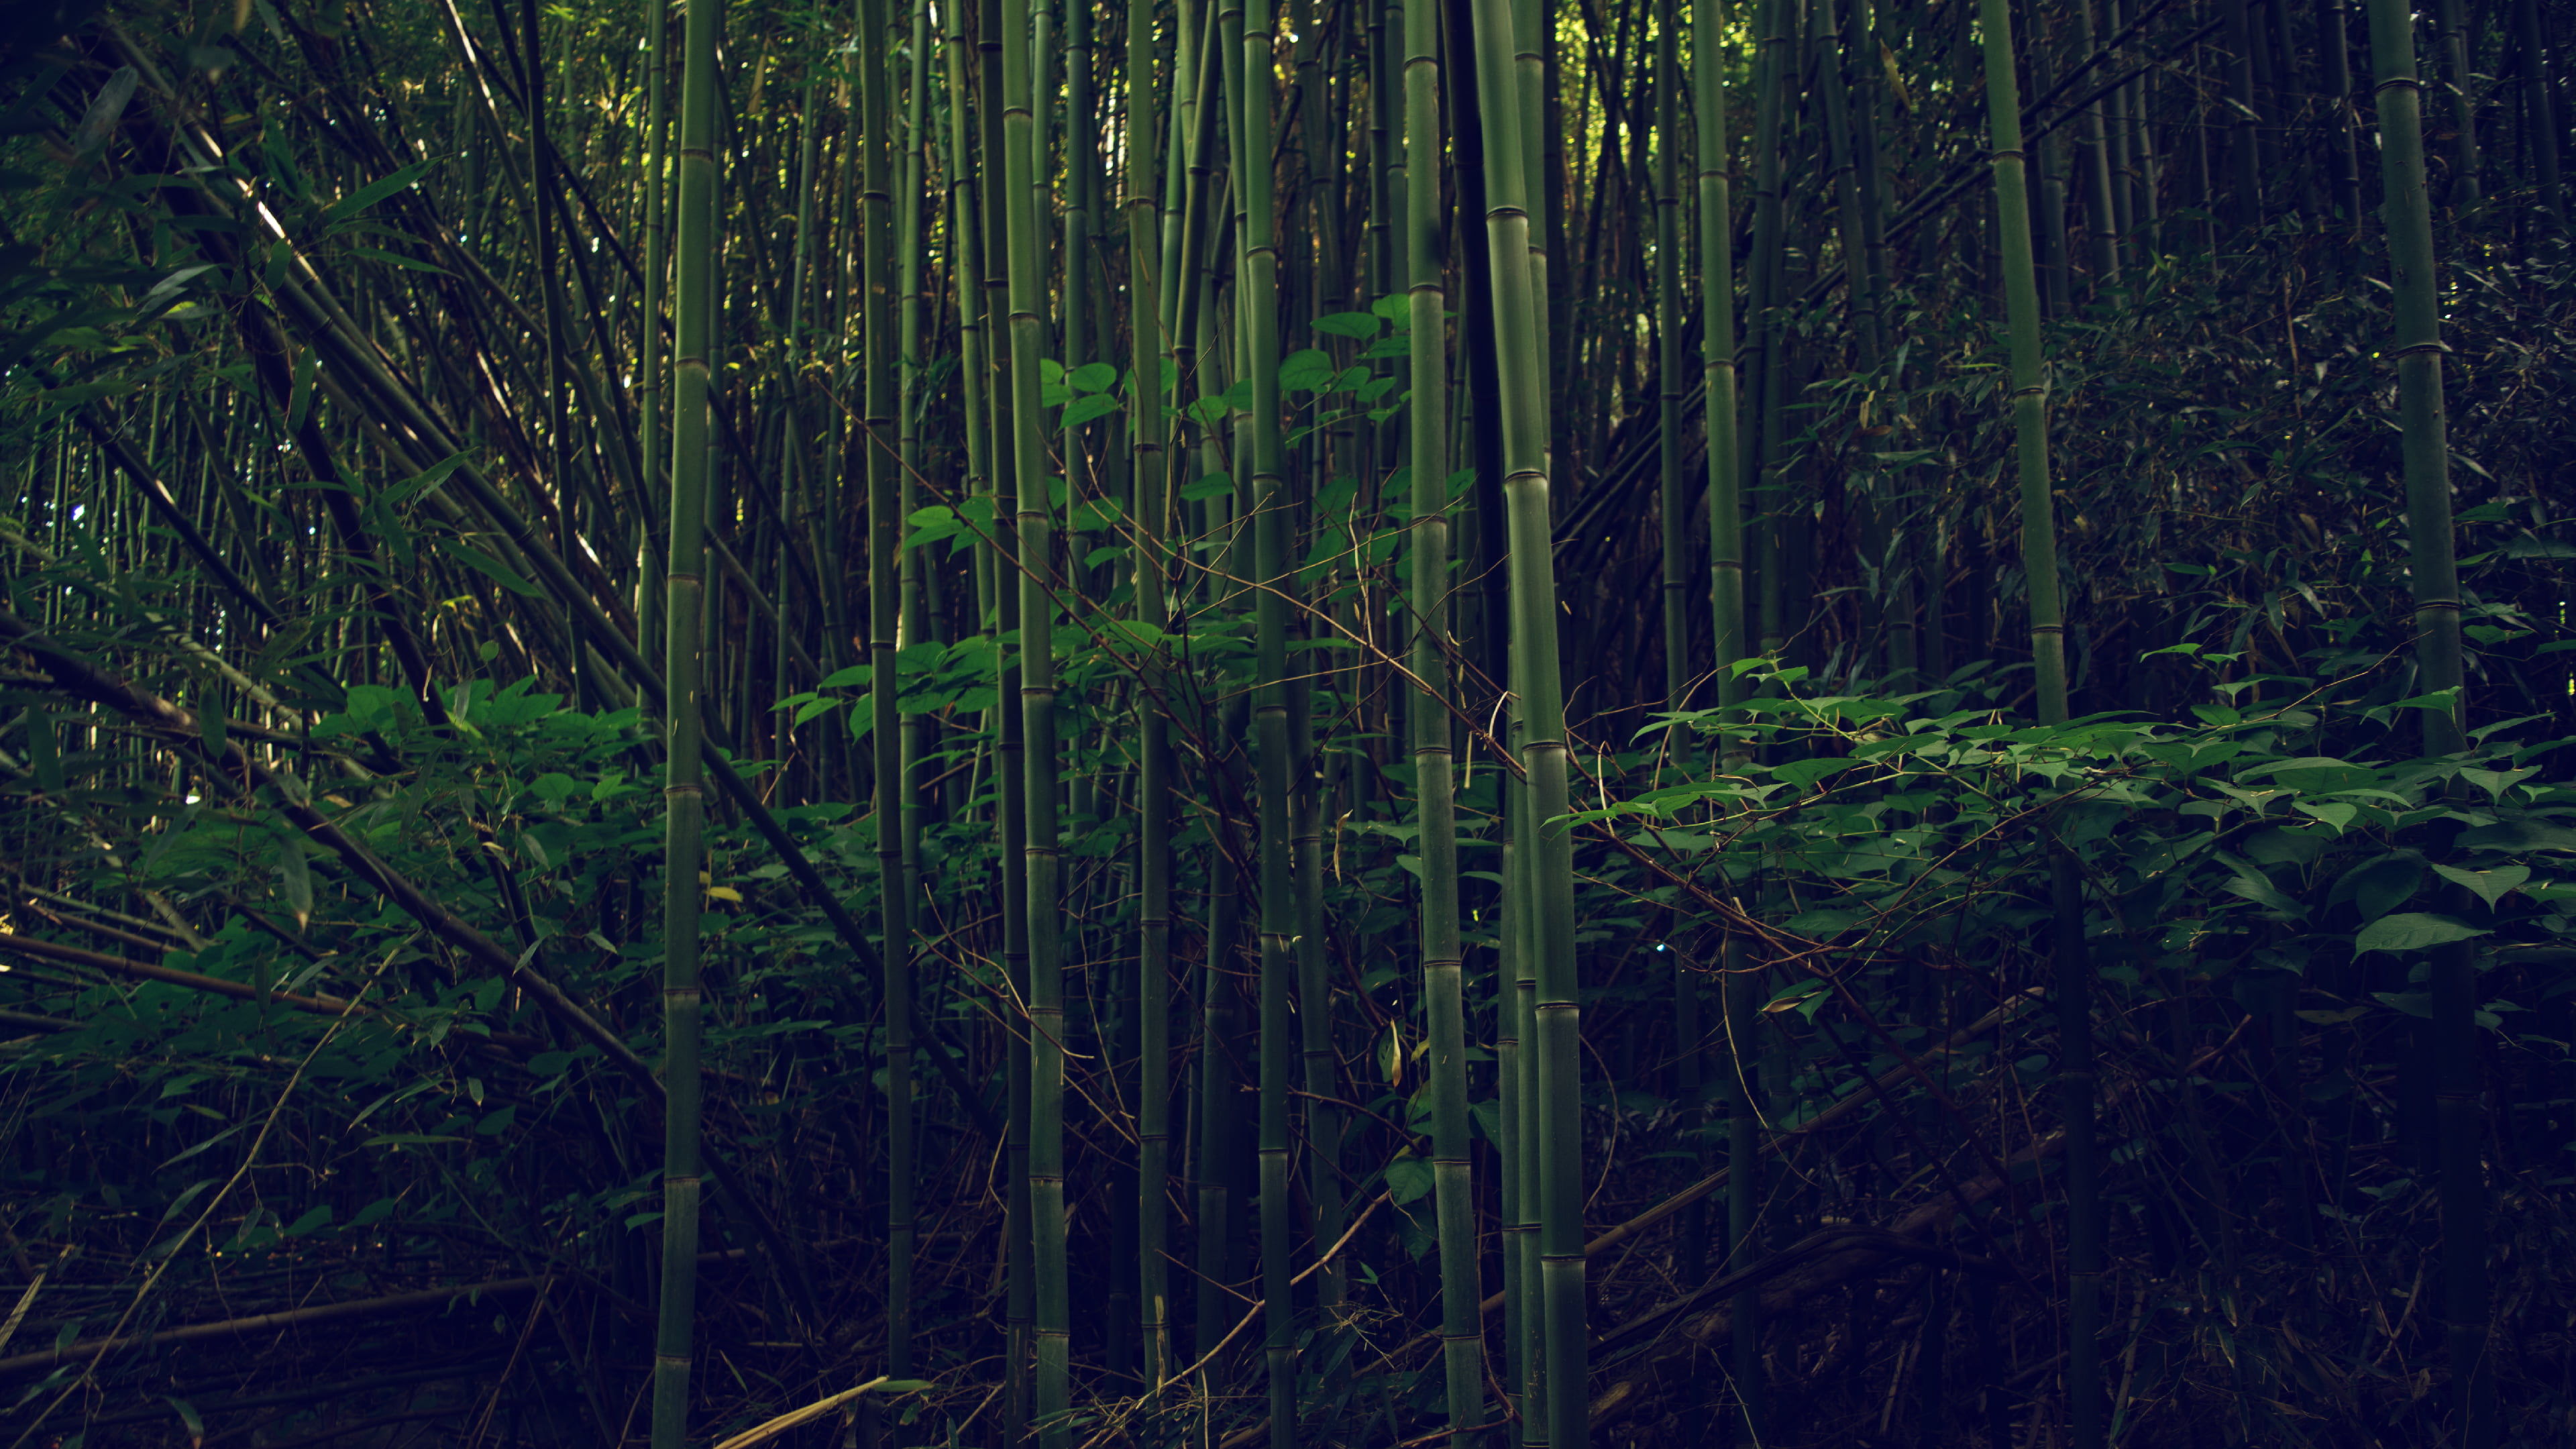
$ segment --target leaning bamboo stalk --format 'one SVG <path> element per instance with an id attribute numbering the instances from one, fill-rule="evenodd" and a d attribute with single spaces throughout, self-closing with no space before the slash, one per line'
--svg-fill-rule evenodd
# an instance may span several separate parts
<path id="1" fill-rule="evenodd" d="M 579 574 L 531 526 L 477 465 L 468 460 L 448 480 L 495 529 L 507 563 L 523 563 L 564 612 L 527 616 L 542 633 L 569 620 L 577 637 L 627 674 L 648 707 L 662 707 L 667 697 L 666 674 L 645 663 L 640 647 L 604 611 L 597 599 L 618 600 L 585 551 L 574 556 L 586 571 Z M 433 419 L 408 385 L 396 379 L 381 353 L 355 340 L 363 333 L 343 312 L 311 297 L 292 282 L 281 282 L 276 292 L 355 392 L 343 393 L 333 381 L 324 385 L 369 427 L 377 429 L 389 455 L 411 473 L 424 471 L 441 457 L 468 451 Z M 806 854 L 702 728 L 691 733 L 706 773 L 777 856 L 855 956 L 872 964 L 877 952 Z M 999 1132 L 950 1055 L 942 1050 L 931 1059 L 981 1128 Z M 470 516 L 466 508 L 434 492 L 427 497 L 456 520 Z M 708 429 L 700 424 L 701 447 Z"/>
<path id="2" fill-rule="evenodd" d="M 719 1442 L 714 1449 L 751 1449 L 852 1404 L 888 1381 L 890 1376 L 881 1376 L 772 1418 Z"/>
<path id="3" fill-rule="evenodd" d="M 84 1362 L 128 1349 L 198 1343 L 280 1333 L 440 1307 L 468 1298 L 478 1301 L 532 1292 L 551 1280 L 546 1275 L 536 1275 L 450 1286 L 194 1324 L 151 1332 L 80 1341 L 61 1347 L 0 1357 L 0 1375 Z"/>
<path id="4" fill-rule="evenodd" d="M 646 69 L 647 119 L 644 139 L 643 218 L 644 273 L 641 287 L 640 348 L 637 381 L 639 455 L 648 480 L 656 478 L 664 402 L 664 342 L 662 320 L 666 306 L 667 237 L 664 175 L 667 165 L 668 121 L 666 117 L 668 0 L 646 0 Z M 654 587 L 655 575 L 650 556 L 652 533 L 644 516 L 660 490 L 647 481 L 647 507 L 638 509 L 633 525 L 637 565 L 633 607 L 640 639 L 651 641 L 660 631 L 662 590 Z"/>
<path id="5" fill-rule="evenodd" d="M 0 954 L 15 953 L 31 959 L 74 965 L 143 980 L 150 980 L 241 1000 L 265 999 L 302 1012 L 337 1017 L 350 1013 L 351 1002 L 337 997 L 303 995 L 274 989 L 264 991 L 250 983 L 232 981 L 123 957 L 63 945 L 15 931 L 0 931 Z M 361 1014 L 380 1015 L 382 1008 L 364 1007 Z"/>

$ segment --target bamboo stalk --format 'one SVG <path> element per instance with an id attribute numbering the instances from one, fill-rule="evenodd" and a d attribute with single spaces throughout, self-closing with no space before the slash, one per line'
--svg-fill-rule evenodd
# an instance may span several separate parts
<path id="1" fill-rule="evenodd" d="M 899 546 L 904 527 L 897 437 L 898 401 L 896 211 L 892 188 L 892 103 L 885 0 L 858 0 L 858 68 L 863 392 L 859 445 L 864 450 L 868 516 L 869 700 L 885 1032 L 887 1291 L 887 1373 L 897 1378 L 910 1374 L 913 1309 L 911 1286 L 915 1228 L 913 1197 L 913 945 L 905 880 L 904 819 L 908 803 L 898 700 L 902 584 Z"/>
<path id="2" fill-rule="evenodd" d="M 2008 317 L 2021 533 L 2039 720 L 2044 726 L 2064 723 L 2068 712 L 2059 575 L 2054 529 L 2047 412 L 2048 397 L 2036 285 L 2031 260 L 2018 92 L 2007 0 L 1983 0 L 1982 15 L 1987 102 Z M 2068 1210 L 2066 1245 L 2068 1279 L 2066 1392 L 2073 1449 L 2100 1449 L 2107 1432 L 2099 1337 L 2103 1239 L 2094 1148 L 2096 1073 L 2091 1034 L 2091 983 L 2078 869 L 2068 851 L 2051 852 L 2052 953 L 2056 970 Z"/>
<path id="3" fill-rule="evenodd" d="M 1685 709 L 1691 677 L 1687 521 L 1691 503 L 1684 481 L 1680 191 L 1679 186 L 1680 117 L 1679 18 L 1675 0 L 1657 0 L 1654 17 L 1657 32 L 1653 59 L 1655 244 L 1654 287 L 1658 438 L 1660 447 L 1659 516 L 1663 570 L 1664 708 L 1675 711 Z"/>
<path id="4" fill-rule="evenodd" d="M 704 558 L 711 355 L 718 286 L 716 115 L 721 6 L 693 3 L 687 11 L 678 165 L 673 449 L 665 651 L 666 808 L 663 893 L 665 1086 L 663 1255 L 653 1380 L 651 1433 L 654 1449 L 683 1449 L 688 1437 L 700 1192 L 699 951 L 702 786 L 699 670 L 705 605 Z"/>
<path id="5" fill-rule="evenodd" d="M 1139 936 L 1135 1004 L 1139 1068 L 1135 1112 L 1138 1147 L 1136 1206 L 1140 1380 L 1150 1400 L 1163 1390 L 1171 1366 L 1166 1258 L 1170 1143 L 1169 1010 L 1171 860 L 1169 719 L 1158 705 L 1159 686 L 1136 691 Z M 1127 16 L 1124 107 L 1126 152 L 1123 176 L 1128 255 L 1129 387 L 1134 483 L 1134 583 L 1136 612 L 1160 661 L 1160 637 L 1171 621 L 1166 589 L 1166 542 L 1170 497 L 1161 383 L 1164 349 L 1161 277 L 1165 226 L 1159 213 L 1152 7 L 1131 3 Z M 1145 681 L 1153 686 L 1169 676 L 1154 667 Z"/>
<path id="6" fill-rule="evenodd" d="M 2450 708 L 2419 711 L 2424 755 L 2441 758 L 2467 748 L 2461 606 L 2451 506 L 2439 282 L 2425 167 L 2421 93 L 2410 10 L 2394 0 L 2371 0 L 2369 10 L 2386 227 L 2396 308 L 2391 352 L 2396 364 L 2417 676 L 2427 693 L 2452 692 Z M 2471 941 L 2436 947 L 2430 965 L 2432 1067 L 2446 1355 L 2450 1366 L 2453 1433 L 2462 1449 L 2490 1449 L 2499 1434 L 2489 1339 L 2485 1186 L 2480 1160 L 2487 1133 L 2481 1114 L 2477 1035 L 2477 966 Z M 2453 887 L 2453 909 L 2467 905 L 2465 888 Z M 2473 172 L 2456 178 L 2475 197 Z M 2464 165 L 2474 156 L 2463 134 Z M 2451 74 L 2464 82 L 2454 53 Z"/>
<path id="7" fill-rule="evenodd" d="M 1254 723 L 1258 833 L 1259 1005 L 1257 1014 L 1259 1211 L 1270 1439 L 1280 1449 L 1293 1449 L 1297 1432 L 1294 1308 L 1291 1286 L 1290 1124 L 1291 1003 L 1297 906 L 1292 875 L 1290 799 L 1293 770 L 1287 659 L 1292 512 L 1285 493 L 1279 420 L 1278 253 L 1274 234 L 1272 152 L 1277 67 L 1270 5 L 1221 0 L 1221 24 L 1240 25 L 1239 60 L 1228 69 L 1238 205 L 1236 335 L 1251 391 L 1247 447 L 1237 459 L 1238 487 L 1250 500 L 1255 629 Z"/>
<path id="8" fill-rule="evenodd" d="M 1467 1107 L 1462 944 L 1459 925 L 1458 862 L 1445 642 L 1450 566 L 1448 489 L 1446 319 L 1441 253 L 1438 15 L 1433 0 L 1403 0 L 1403 124 L 1405 176 L 1401 255 L 1406 275 L 1412 403 L 1407 411 L 1412 497 L 1410 577 L 1405 603 L 1417 693 L 1408 712 L 1415 774 L 1415 820 L 1420 861 L 1419 930 L 1432 1102 L 1434 1194 L 1439 1253 L 1444 1392 L 1453 1449 L 1477 1444 L 1484 1408 L 1479 1261 Z"/>
<path id="9" fill-rule="evenodd" d="M 1579 1009 L 1574 945 L 1572 841 L 1568 825 L 1567 738 L 1558 662 L 1558 630 L 1550 526 L 1546 392 L 1548 372 L 1530 245 L 1523 130 L 1511 99 L 1512 27 L 1506 0 L 1475 0 L 1475 52 L 1485 127 L 1486 233 L 1492 264 L 1503 416 L 1513 646 L 1521 658 L 1516 681 L 1523 732 L 1518 749 L 1528 793 L 1527 837 L 1531 948 L 1535 966 L 1534 1051 L 1524 1068 L 1535 1090 L 1541 1313 L 1549 1443 L 1575 1449 L 1587 1442 L 1586 1358 L 1579 1081 Z"/>
<path id="10" fill-rule="evenodd" d="M 1002 197 L 1007 245 L 1011 391 L 1018 573 L 1019 705 L 1023 772 L 1019 804 L 1025 873 L 1028 1039 L 1027 1180 L 1031 1329 L 1035 1362 L 1031 1411 L 1042 1445 L 1065 1443 L 1070 1402 L 1069 1320 L 1064 1201 L 1064 1035 L 1052 634 L 1053 520 L 1037 366 L 1044 352 L 1044 284 L 1037 232 L 1037 139 L 1029 10 L 1026 0 L 1005 0 L 1002 9 Z"/>
<path id="11" fill-rule="evenodd" d="M 2463 210 L 2476 206 L 2483 198 L 2482 166 L 2477 130 L 2477 80 L 2471 67 L 2465 13 L 2461 0 L 2436 0 L 2433 16 L 2443 89 L 2448 94 L 2452 142 L 2454 150 L 2449 197 L 2456 209 Z M 2377 32 L 2374 27 L 2374 56 L 2378 54 Z M 2384 88 L 2387 77 L 2385 72 L 2378 78 Z"/>

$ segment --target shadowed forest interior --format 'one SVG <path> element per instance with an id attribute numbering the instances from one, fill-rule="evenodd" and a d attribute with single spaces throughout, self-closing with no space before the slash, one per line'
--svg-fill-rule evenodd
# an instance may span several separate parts
<path id="1" fill-rule="evenodd" d="M 0 1447 L 829 1449 L 2512 1446 L 2576 1439 L 2576 533 L 2576 272 L 2567 230 L 2572 0 L 1529 0 L 1525 0 L 19 0 L 0 25 Z"/>

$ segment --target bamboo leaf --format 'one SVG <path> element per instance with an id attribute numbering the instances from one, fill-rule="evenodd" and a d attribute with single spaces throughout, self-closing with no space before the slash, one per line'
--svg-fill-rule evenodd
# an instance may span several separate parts
<path id="1" fill-rule="evenodd" d="M 85 162 L 101 150 L 130 102 L 139 81 L 139 75 L 132 66 L 120 66 L 102 85 L 85 112 L 72 137 L 72 149 L 75 160 Z"/>
<path id="2" fill-rule="evenodd" d="M 434 156 L 405 165 L 390 176 L 372 183 L 334 204 L 324 212 L 322 220 L 326 229 L 330 229 L 413 185 L 445 160 L 445 156 Z"/>
<path id="3" fill-rule="evenodd" d="M 411 270 L 442 276 L 453 276 L 454 273 L 426 261 L 382 248 L 352 245 L 349 252 L 354 256 Z"/>
<path id="4" fill-rule="evenodd" d="M 297 359 L 294 365 L 285 430 L 292 434 L 301 430 L 309 414 L 319 362 L 318 349 L 307 348 Z"/>
<path id="5" fill-rule="evenodd" d="M 313 890 L 309 864 L 304 854 L 300 837 L 281 835 L 278 840 L 276 859 L 282 898 L 295 918 L 299 932 L 309 926 L 313 910 Z"/>
<path id="6" fill-rule="evenodd" d="M 494 557 L 460 540 L 444 538 L 438 540 L 443 551 L 514 593 L 530 598 L 544 598 L 543 592 L 536 586 L 520 576 Z"/>

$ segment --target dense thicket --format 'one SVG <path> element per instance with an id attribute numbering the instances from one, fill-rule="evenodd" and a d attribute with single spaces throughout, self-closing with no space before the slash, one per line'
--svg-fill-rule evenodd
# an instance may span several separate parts
<path id="1" fill-rule="evenodd" d="M 1342 0 L 375 4 L 372 0 L 43 0 L 0 21 L 0 1274 L 0 1422 L 12 1444 L 1331 1445 L 2557 1443 L 2576 1433 L 2576 969 L 2576 628 L 2571 623 L 2567 0 L 1748 1 Z"/>

